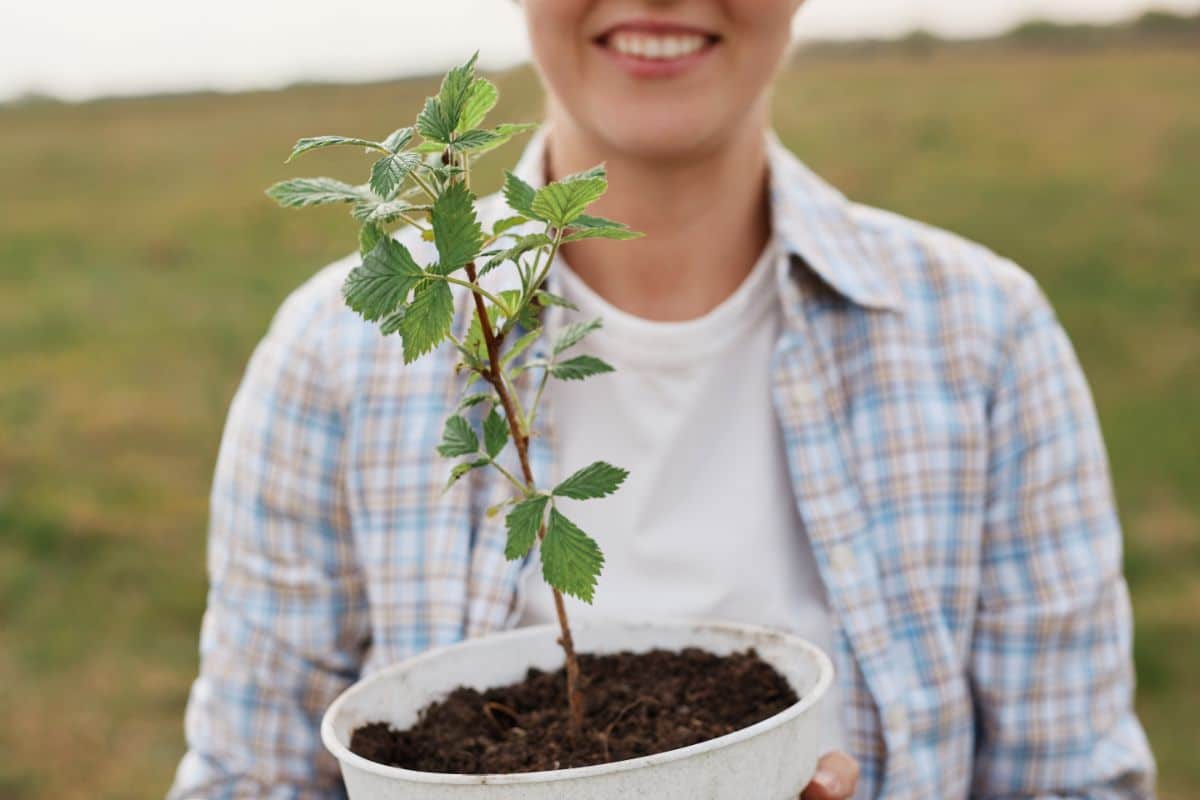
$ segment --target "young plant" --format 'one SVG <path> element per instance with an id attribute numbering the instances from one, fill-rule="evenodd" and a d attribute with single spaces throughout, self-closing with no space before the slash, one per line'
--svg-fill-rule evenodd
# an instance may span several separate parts
<path id="1" fill-rule="evenodd" d="M 524 558 L 539 539 L 542 571 L 553 592 L 564 652 L 571 731 L 578 735 L 584 721 L 578 662 L 562 595 L 567 593 L 590 604 L 605 558 L 596 542 L 556 508 L 556 498 L 592 499 L 615 492 L 628 471 L 599 460 L 582 468 L 551 489 L 536 487 L 528 456 L 529 435 L 547 380 L 579 380 L 614 369 L 591 355 L 566 355 L 602 322 L 599 318 L 570 325 L 557 333 L 546 358 L 518 358 L 543 332 L 539 312 L 548 304 L 570 305 L 541 288 L 560 245 L 587 238 L 630 239 L 644 235 L 619 222 L 585 214 L 587 207 L 607 190 L 604 164 L 565 177 L 536 190 L 507 169 L 502 192 L 513 214 L 499 219 L 486 233 L 478 221 L 469 180 L 474 159 L 537 125 L 528 123 L 480 127 L 500 95 L 493 82 L 473 74 L 477 53 L 445 74 L 438 94 L 427 98 L 413 125 L 396 130 L 380 141 L 338 136 L 299 139 L 287 161 L 303 153 L 330 146 L 359 146 L 376 155 L 367 183 L 353 185 L 327 177 L 290 179 L 270 187 L 266 193 L 287 208 L 347 202 L 361 226 L 358 244 L 363 262 L 349 273 L 342 288 L 346 303 L 366 320 L 377 323 L 383 336 L 400 335 L 404 362 L 411 363 L 449 339 L 460 354 L 457 374 L 467 373 L 462 401 L 445 423 L 439 454 L 459 461 L 452 467 L 447 488 L 473 468 L 493 467 L 512 485 L 514 494 L 508 499 L 506 556 L 509 560 Z M 389 229 L 401 225 L 415 226 L 436 248 L 436 261 L 421 265 Z M 467 287 L 473 296 L 473 314 L 464 338 L 455 337 L 451 283 Z M 480 286 L 479 277 L 500 267 L 515 270 L 521 288 L 492 293 Z M 527 370 L 536 370 L 538 385 L 531 407 L 524 410 L 514 389 L 516 375 Z M 461 412 L 481 402 L 490 405 L 479 432 Z M 516 475 L 497 459 L 511 442 L 521 468 Z M 535 233 L 517 233 L 512 229 L 534 221 Z M 509 333 L 524 331 L 509 344 Z"/>

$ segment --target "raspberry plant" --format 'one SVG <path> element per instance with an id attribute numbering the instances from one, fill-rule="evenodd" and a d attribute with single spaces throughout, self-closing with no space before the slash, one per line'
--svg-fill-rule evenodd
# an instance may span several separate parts
<path id="1" fill-rule="evenodd" d="M 271 186 L 266 193 L 286 208 L 347 202 L 360 226 L 359 247 L 362 263 L 351 270 L 341 289 L 347 305 L 387 336 L 400 335 L 405 364 L 417 360 L 449 339 L 460 355 L 456 374 L 466 374 L 461 402 L 445 423 L 439 454 L 457 461 L 451 469 L 447 488 L 472 469 L 492 467 L 514 488 L 508 500 L 506 557 L 524 559 L 538 539 L 543 573 L 553 592 L 566 664 L 567 690 L 572 732 L 579 733 L 584 715 L 578 663 L 563 599 L 564 592 L 590 603 L 605 559 L 597 543 L 556 508 L 555 498 L 591 499 L 611 495 L 628 475 L 626 470 L 601 461 L 591 462 L 549 490 L 536 487 L 527 454 L 530 432 L 547 380 L 580 380 L 614 369 L 595 356 L 566 354 L 602 324 L 599 318 L 570 325 L 555 333 L 547 358 L 518 358 L 543 332 L 539 311 L 549 304 L 570 305 L 542 288 L 560 245 L 587 238 L 630 239 L 644 235 L 619 222 L 586 214 L 587 207 L 608 189 L 604 163 L 536 189 L 506 169 L 502 193 L 512 214 L 497 220 L 487 233 L 476 218 L 476 196 L 470 189 L 471 164 L 476 158 L 537 125 L 528 123 L 480 127 L 500 96 L 495 84 L 473 73 L 478 50 L 468 61 L 446 72 L 437 95 L 427 98 L 413 125 L 400 128 L 379 141 L 338 135 L 299 139 L 287 160 L 327 146 L 357 146 L 376 156 L 367 183 L 353 185 L 327 177 L 289 179 Z M 423 266 L 391 233 L 405 224 L 419 229 L 423 238 L 436 244 L 437 260 Z M 454 308 L 450 283 L 466 287 L 473 296 L 473 314 L 462 340 L 454 334 Z M 493 293 L 480 286 L 479 277 L 501 268 L 515 270 L 521 288 Z M 531 408 L 523 409 L 514 387 L 517 374 L 536 370 L 538 385 Z M 461 412 L 480 403 L 490 405 L 479 432 Z M 511 442 L 521 467 L 516 475 L 497 460 Z M 535 222 L 532 234 L 513 230 Z M 518 328 L 525 331 L 509 343 L 509 334 Z"/>

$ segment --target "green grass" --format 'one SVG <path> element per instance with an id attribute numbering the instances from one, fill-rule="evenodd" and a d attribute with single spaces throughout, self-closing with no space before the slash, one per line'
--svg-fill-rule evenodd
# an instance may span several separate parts
<path id="1" fill-rule="evenodd" d="M 203 553 L 209 483 L 226 408 L 251 350 L 283 297 L 317 268 L 348 250 L 356 229 L 343 209 L 293 213 L 276 208 L 261 190 L 296 171 L 281 164 L 293 140 L 317 132 L 383 135 L 409 118 L 436 86 L 433 79 L 357 87 L 302 87 L 274 93 L 200 95 L 0 109 L 0 551 L 0 755 L 0 798 L 161 798 L 182 750 L 182 709 L 196 666 L 196 643 L 205 590 Z M 1200 60 L 1193 51 L 1131 45 L 1058 54 L 1025 48 L 936 48 L 855 56 L 802 55 L 777 86 L 774 123 L 786 143 L 850 196 L 965 233 L 1023 264 L 1041 280 L 1071 334 L 1093 387 L 1107 439 L 1127 542 L 1127 562 L 1135 606 L 1140 709 L 1158 754 L 1166 799 L 1200 795 L 1200 680 L 1200 355 L 1200 102 Z M 527 67 L 498 77 L 503 98 L 497 119 L 537 120 L 542 97 Z M 480 192 L 495 190 L 524 138 L 481 160 L 473 180 Z M 355 152 L 313 154 L 304 172 L 359 176 L 363 164 Z"/>

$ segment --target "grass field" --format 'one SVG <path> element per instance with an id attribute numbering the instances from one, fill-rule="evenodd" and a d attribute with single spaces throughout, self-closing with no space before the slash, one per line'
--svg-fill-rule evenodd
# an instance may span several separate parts
<path id="1" fill-rule="evenodd" d="M 316 133 L 383 134 L 412 119 L 434 81 L 352 87 L 309 87 L 232 96 L 202 95 L 0 108 L 0 720 L 0 799 L 161 798 L 182 750 L 182 710 L 196 667 L 196 643 L 205 590 L 203 553 L 209 483 L 226 408 L 252 348 L 285 294 L 327 261 L 348 252 L 355 228 L 343 209 L 286 213 L 261 194 L 264 187 L 297 171 L 281 163 L 295 138 Z M 939 49 L 846 57 L 803 55 L 777 85 L 774 123 L 788 146 L 852 197 L 930 221 L 981 241 L 1029 268 L 1046 288 L 1075 343 L 1097 398 L 1118 492 L 1137 622 L 1138 704 L 1160 761 L 1163 798 L 1200 797 L 1200 275 L 1200 49 L 1123 45 L 1061 54 L 1025 49 Z M 527 67 L 496 77 L 503 93 L 497 120 L 536 120 L 541 101 L 533 73 Z M 480 161 L 473 185 L 491 192 L 524 143 L 523 138 Z M 358 178 L 362 166 L 357 153 L 314 154 L 302 170 Z"/>

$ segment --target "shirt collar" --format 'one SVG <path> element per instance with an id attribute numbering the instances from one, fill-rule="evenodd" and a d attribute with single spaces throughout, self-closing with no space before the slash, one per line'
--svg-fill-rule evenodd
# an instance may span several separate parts
<path id="1" fill-rule="evenodd" d="M 773 128 L 769 127 L 764 132 L 768 171 L 770 211 L 774 230 L 787 259 L 780 259 L 780 282 L 790 278 L 790 270 L 808 267 L 827 285 L 850 301 L 867 308 L 899 311 L 903 309 L 902 294 L 894 276 L 871 256 L 852 215 L 850 201 L 838 190 L 818 176 L 784 145 Z M 536 189 L 545 185 L 546 139 L 551 125 L 543 122 L 532 133 L 512 172 Z"/>

